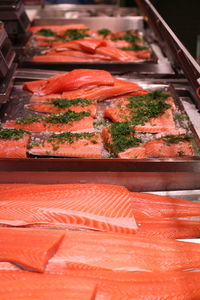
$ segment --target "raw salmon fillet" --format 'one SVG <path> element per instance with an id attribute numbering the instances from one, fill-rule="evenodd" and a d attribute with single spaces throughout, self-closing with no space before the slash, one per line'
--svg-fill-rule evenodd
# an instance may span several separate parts
<path id="1" fill-rule="evenodd" d="M 29 145 L 28 153 L 33 155 L 52 156 L 74 157 L 97 158 L 101 158 L 103 145 L 99 134 L 87 133 L 82 134 L 72 133 L 68 133 L 61 134 L 55 134 L 45 140 L 43 140 L 35 145 Z"/>
<path id="2" fill-rule="evenodd" d="M 63 231 L 56 231 L 36 229 L 8 228 L 0 228 L 0 261 L 8 261 L 19 265 L 26 268 L 40 272 L 43 272 L 46 265 L 50 257 L 54 255 L 64 235 Z"/>
<path id="3" fill-rule="evenodd" d="M 79 89 L 78 90 L 65 92 L 63 93 L 63 97 L 70 99 L 76 98 L 78 97 L 82 97 L 90 99 L 98 100 L 98 101 L 110 98 L 116 96 L 126 94 L 131 92 L 135 92 L 135 95 L 139 94 L 138 95 L 146 93 L 146 90 L 145 90 L 141 87 L 135 83 L 117 79 L 114 79 L 114 85 L 112 86 L 107 86 L 95 87 Z"/>
<path id="4" fill-rule="evenodd" d="M 124 51 L 113 47 L 108 47 L 109 46 L 105 47 L 98 47 L 95 52 L 95 53 L 103 55 L 110 57 L 114 60 L 124 62 L 129 62 L 134 60 L 133 56 L 128 53 L 128 51 Z"/>
<path id="5" fill-rule="evenodd" d="M 18 120 L 10 120 L 3 124 L 4 129 L 5 128 L 10 128 L 21 129 L 30 131 L 35 132 L 67 132 L 65 131 L 72 132 L 70 131 L 78 132 L 82 132 L 86 131 L 90 132 L 94 131 L 93 123 L 93 119 L 88 112 L 83 112 L 83 111 L 79 113 L 73 112 L 69 109 L 66 113 L 60 114 L 54 114 L 48 117 L 43 118 L 39 118 L 33 122 L 29 123 L 28 119 L 26 117 L 25 119 L 25 123 L 20 123 L 20 121 Z M 76 118 L 73 120 L 67 121 L 67 117 L 72 115 Z M 80 115 L 83 113 L 90 115 L 88 116 Z"/>
<path id="6" fill-rule="evenodd" d="M 65 43 L 65 45 L 67 48 L 71 48 L 73 49 L 77 47 L 75 46 L 74 45 L 74 44 L 78 45 L 80 50 L 82 50 L 91 53 L 95 53 L 95 51 L 98 47 L 106 45 L 106 42 L 104 40 L 100 39 L 94 39 L 88 38 L 86 39 L 80 39 L 73 41 L 72 41 Z"/>
<path id="7" fill-rule="evenodd" d="M 103 231 L 113 231 L 118 232 L 133 233 L 137 228 L 132 211 L 132 204 L 130 200 L 130 194 L 127 189 L 119 186 L 110 185 L 80 184 L 56 185 L 18 185 L 18 187 L 10 185 L 9 191 L 4 184 L 0 186 L 0 203 L 1 207 L 0 214 L 0 223 L 3 224 L 15 226 L 37 224 L 43 224 L 59 228 L 62 225 L 78 229 L 82 228 L 95 229 Z"/>
<path id="8" fill-rule="evenodd" d="M 25 108 L 35 111 L 39 112 L 50 113 L 54 113 L 58 114 L 59 113 L 63 113 L 69 110 L 76 112 L 79 112 L 84 111 L 89 112 L 92 117 L 95 118 L 96 116 L 96 106 L 95 104 L 85 105 L 73 105 L 66 107 L 65 108 L 63 104 L 63 107 L 55 105 L 53 102 L 48 102 L 44 103 L 40 103 L 25 105 Z M 67 98 L 66 101 L 68 100 Z"/>
<path id="9" fill-rule="evenodd" d="M 180 157 L 185 156 L 189 157 L 194 155 L 194 153 L 193 146 L 191 141 L 186 141 L 180 142 L 176 144 L 168 144 L 161 140 L 156 139 L 149 142 L 144 145 L 145 149 L 145 156 L 148 157 Z"/>
<path id="10" fill-rule="evenodd" d="M 130 148 L 123 152 L 120 152 L 118 155 L 119 158 L 131 159 L 132 158 L 143 158 L 154 157 L 165 158 L 169 157 L 173 158 L 178 157 L 189 157 L 194 156 L 194 149 L 192 143 L 192 141 L 188 140 L 179 141 L 176 143 L 169 143 L 165 142 L 162 138 L 157 138 L 159 139 L 154 139 L 140 146 L 141 147 Z M 181 137 L 188 136 L 184 134 L 186 133 L 182 133 L 178 134 L 183 131 L 174 129 L 169 131 L 170 135 L 165 136 L 169 132 L 165 132 L 165 135 L 161 135 L 164 138 L 168 137 L 172 138 L 177 136 Z M 174 135 L 174 133 L 178 133 L 177 135 Z M 172 136 L 170 133 L 173 133 Z"/>
<path id="11" fill-rule="evenodd" d="M 54 265 L 54 270 L 57 265 L 58 271 L 66 268 L 77 269 L 100 269 L 118 271 L 171 271 L 192 269 L 200 267 L 200 244 L 182 242 L 171 239 L 154 239 L 139 237 L 137 235 L 117 234 L 118 233 L 92 232 L 68 231 L 65 236 L 59 248 L 54 257 L 50 259 L 48 266 Z"/>
<path id="12" fill-rule="evenodd" d="M 87 300 L 94 300 L 96 292 L 96 284 L 91 281 L 92 280 L 76 277 L 72 277 L 69 275 L 59 276 L 52 274 L 38 274 L 27 272 L 5 272 L 0 273 L 0 291 L 1 299 L 4 300 L 8 299 L 25 300 L 41 299 L 46 300 L 58 299 L 61 300 L 73 300 L 71 299 L 80 300 L 80 299 Z"/>
<path id="13" fill-rule="evenodd" d="M 69 72 L 63 75 L 57 76 L 51 78 L 45 82 L 45 85 L 42 85 L 40 91 L 39 89 L 38 94 L 42 95 L 46 95 L 54 93 L 58 93 L 69 90 L 73 90 L 79 88 L 90 85 L 106 85 L 110 86 L 114 85 L 114 79 L 109 72 L 103 70 L 83 69 L 76 69 L 74 70 Z"/>
<path id="14" fill-rule="evenodd" d="M 6 129 L 0 131 L 0 157 L 13 158 L 25 158 L 26 156 L 27 146 L 30 138 L 30 134 L 27 132 L 14 129 Z M 10 136 L 8 139 L 8 135 Z"/>
<path id="15" fill-rule="evenodd" d="M 132 192 L 131 194 L 134 213 L 135 217 L 141 218 L 145 216 L 150 217 L 158 218 L 175 217 L 200 216 L 200 203 L 196 202 L 192 202 L 187 200 L 170 197 L 144 193 Z"/>
<path id="16" fill-rule="evenodd" d="M 136 235 L 140 237 L 151 238 L 156 238 L 160 239 L 164 238 L 177 239 L 192 238 L 199 237 L 200 235 L 200 223 L 199 221 L 187 220 L 164 218 L 152 218 L 138 217 L 137 216 L 136 221 L 138 225 L 138 229 Z"/>

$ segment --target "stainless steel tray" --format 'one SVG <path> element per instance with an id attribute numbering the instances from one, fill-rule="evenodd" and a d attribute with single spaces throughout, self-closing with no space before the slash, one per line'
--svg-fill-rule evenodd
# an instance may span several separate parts
<path id="1" fill-rule="evenodd" d="M 100 182 L 126 185 L 133 189 L 138 189 L 145 190 L 144 181 L 147 190 L 151 190 L 153 186 L 155 190 L 181 189 L 200 188 L 200 159 L 198 156 L 190 158 L 164 159 L 132 159 L 128 160 L 124 159 L 111 159 L 107 158 L 95 159 L 56 158 L 36 158 L 14 159 L 0 159 L 0 172 L 3 172 L 0 177 L 9 175 L 14 176 L 15 172 L 22 172 L 19 174 L 28 174 L 22 176 L 28 176 L 29 172 L 33 172 L 35 176 L 43 182 L 47 171 L 48 178 L 53 179 L 52 172 L 56 172 L 60 180 L 64 171 L 70 182 L 76 178 L 88 182 Z M 29 72 L 25 70 L 19 71 L 19 69 L 16 73 L 15 85 L 11 95 L 11 101 L 5 105 L 1 111 L 1 116 L 3 121 L 28 114 L 23 108 L 24 104 L 28 102 L 31 94 L 22 89 L 22 82 L 28 79 L 44 79 L 56 74 L 58 72 L 46 71 Z M 152 80 L 143 81 L 133 78 L 131 80 L 139 83 L 144 87 L 151 87 L 151 89 L 159 88 L 166 89 L 170 88 L 181 111 L 184 108 L 181 106 L 182 100 L 183 89 L 174 88 L 159 80 L 159 84 Z M 190 128 L 194 136 L 196 144 L 199 145 L 199 137 L 192 125 L 192 116 L 190 116 L 191 123 Z"/>
<path id="2" fill-rule="evenodd" d="M 31 58 L 34 54 L 36 50 L 31 45 L 31 41 L 28 42 L 24 49 L 24 57 L 20 63 L 20 67 L 27 68 L 49 69 L 60 70 L 70 70 L 76 68 L 81 68 L 85 67 L 90 68 L 95 68 L 118 72 L 122 72 L 133 71 L 137 73 L 146 73 L 150 74 L 154 73 L 165 74 L 174 74 L 174 72 L 170 65 L 168 59 L 163 55 L 161 50 L 157 44 L 148 36 L 148 32 L 144 28 L 144 24 L 143 17 L 137 16 L 135 17 L 96 17 L 73 19 L 66 19 L 62 20 L 56 19 L 35 19 L 32 24 L 32 26 L 48 25 L 52 24 L 59 25 L 67 24 L 82 23 L 86 25 L 90 28 L 98 29 L 107 28 L 115 32 L 120 31 L 132 29 L 137 29 L 143 32 L 146 40 L 152 52 L 152 57 L 148 60 L 139 60 L 135 62 L 94 62 L 88 62 L 80 63 L 76 62 L 62 63 L 45 63 L 33 62 Z"/>

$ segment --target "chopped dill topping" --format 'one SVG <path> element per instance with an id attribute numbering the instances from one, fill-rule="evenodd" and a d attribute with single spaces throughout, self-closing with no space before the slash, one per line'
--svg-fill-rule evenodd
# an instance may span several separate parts
<path id="1" fill-rule="evenodd" d="M 75 40 L 85 38 L 85 37 L 89 37 L 89 35 L 85 33 L 87 29 L 68 29 L 67 31 L 66 29 L 65 37 L 66 39 L 66 37 L 70 39 L 71 40 Z"/>
<path id="2" fill-rule="evenodd" d="M 127 149 L 132 147 L 136 147 L 142 142 L 141 139 L 134 137 L 134 131 L 133 127 L 130 126 L 130 123 L 126 122 L 115 122 L 117 123 L 113 123 L 109 128 L 109 130 L 111 134 L 113 143 L 111 144 L 107 144 L 107 145 L 111 150 L 113 156 L 116 157 L 118 153 L 123 151 Z"/>
<path id="3" fill-rule="evenodd" d="M 92 100 L 91 100 L 84 98 L 66 99 L 68 98 L 54 98 L 56 99 L 51 99 L 51 103 L 55 106 L 57 106 L 61 108 L 65 108 L 67 107 L 74 106 L 78 105 L 83 107 L 86 106 L 87 106 L 92 103 Z"/>
<path id="4" fill-rule="evenodd" d="M 132 44 L 133 44 L 140 39 L 137 35 L 134 35 L 127 33 L 123 36 L 117 37 L 112 37 L 111 40 L 115 41 L 120 40 L 124 40 L 131 43 Z"/>
<path id="5" fill-rule="evenodd" d="M 37 31 L 37 34 L 40 35 L 47 37 L 50 37 L 55 36 L 55 32 L 50 29 L 39 29 L 41 30 Z"/>
<path id="6" fill-rule="evenodd" d="M 130 102 L 125 106 L 131 109 L 131 118 L 130 120 L 133 126 L 134 125 L 140 124 L 142 125 L 148 121 L 149 119 L 158 117 L 160 114 L 164 113 L 165 110 L 171 107 L 171 105 L 164 102 L 166 101 L 169 96 L 168 94 L 165 94 L 161 91 L 155 91 L 153 92 L 148 94 L 142 95 L 138 95 L 129 97 L 128 99 Z"/>
<path id="7" fill-rule="evenodd" d="M 13 139 L 16 140 L 20 139 L 24 134 L 30 134 L 29 132 L 21 129 L 4 129 L 0 131 L 0 139 L 5 140 Z"/>
<path id="8" fill-rule="evenodd" d="M 98 34 L 100 34 L 104 36 L 106 36 L 112 32 L 110 30 L 105 28 L 106 29 L 102 29 L 98 30 Z"/>
<path id="9" fill-rule="evenodd" d="M 177 144 L 181 142 L 190 141 L 191 141 L 191 137 L 188 135 L 184 134 L 181 134 L 177 135 L 167 135 L 160 138 L 159 139 L 159 140 L 163 140 L 166 144 Z"/>
<path id="10" fill-rule="evenodd" d="M 77 133 L 65 132 L 66 133 L 57 134 L 53 134 L 49 137 L 48 141 L 52 143 L 56 143 L 55 142 L 59 144 L 60 143 L 66 143 L 64 142 L 72 143 L 77 139 L 81 139 L 93 137 L 96 134 L 94 133 L 89 133 L 85 132 L 81 133 Z"/>
<path id="11" fill-rule="evenodd" d="M 85 111 L 77 113 L 73 111 L 69 110 L 66 112 L 61 114 L 57 114 L 51 115 L 49 116 L 44 118 L 45 121 L 51 123 L 55 124 L 60 123 L 67 123 L 67 122 L 80 120 L 86 116 L 89 116 L 90 114 L 89 112 L 85 112 Z"/>
<path id="12" fill-rule="evenodd" d="M 32 115 L 30 115 L 25 118 L 20 118 L 16 120 L 16 123 L 19 124 L 30 124 L 40 121 L 41 119 L 40 117 Z"/>

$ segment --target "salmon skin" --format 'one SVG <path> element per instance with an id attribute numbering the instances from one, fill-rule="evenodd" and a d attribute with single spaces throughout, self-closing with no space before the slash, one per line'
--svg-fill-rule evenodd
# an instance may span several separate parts
<path id="1" fill-rule="evenodd" d="M 33 143 L 34 144 L 29 144 L 29 148 L 28 153 L 33 155 L 46 156 L 52 156 L 73 157 L 80 157 L 85 158 L 83 157 L 94 158 L 101 158 L 103 145 L 99 134 L 85 132 L 80 134 L 81 133 L 73 133 L 67 132 L 60 134 L 54 134 L 45 140 L 44 139 L 39 142 Z"/>
<path id="2" fill-rule="evenodd" d="M 90 85 L 114 85 L 114 80 L 110 73 L 106 71 L 102 70 L 82 69 L 76 69 L 67 73 L 55 76 L 43 81 L 37 81 L 37 83 L 33 82 L 25 83 L 24 88 L 34 92 L 36 91 L 36 85 L 37 87 L 37 93 L 40 95 L 46 95 L 54 93 L 60 93 L 64 91 L 77 89 L 78 88 Z M 34 89 L 32 89 L 31 85 L 34 85 Z M 38 87 L 37 85 L 38 82 Z"/>
<path id="3" fill-rule="evenodd" d="M 61 241 L 64 235 L 63 231 L 39 230 L 35 229 L 9 228 L 0 228 L 0 261 L 9 261 L 19 265 L 26 268 L 40 272 L 44 272 L 45 265 L 46 265 L 50 257 L 53 256 Z"/>
<path id="4" fill-rule="evenodd" d="M 100 100 L 108 99 L 115 96 L 127 94 L 131 92 L 135 92 L 135 95 L 142 95 L 147 93 L 148 92 L 135 83 L 117 79 L 114 79 L 114 85 L 112 86 L 105 86 L 88 88 L 84 88 L 72 91 L 65 92 L 63 93 L 63 97 L 65 97 L 69 99 L 71 99 L 79 97 L 83 97 L 89 99 L 93 99 L 97 101 L 102 101 Z"/>
<path id="5" fill-rule="evenodd" d="M 96 284 L 91 281 L 92 280 L 76 277 L 71 277 L 70 275 L 58 276 L 54 274 L 41 274 L 26 272 L 2 272 L 0 275 L 0 289 L 1 299 L 8 299 L 27 300 L 40 299 L 51 300 L 57 297 L 61 300 L 69 300 L 73 299 L 78 300 L 82 299 L 85 300 L 94 300 L 96 292 Z"/>
<path id="6" fill-rule="evenodd" d="M 50 113 L 63 113 L 69 110 L 76 112 L 78 112 L 85 111 L 90 113 L 92 117 L 96 118 L 96 105 L 92 103 L 92 101 L 88 99 L 78 98 L 70 100 L 65 98 L 54 98 L 56 99 L 52 99 L 45 103 L 41 104 L 42 103 L 31 104 L 24 106 L 28 109 L 39 112 Z"/>
<path id="7" fill-rule="evenodd" d="M 88 269 L 122 271 L 152 271 L 159 272 L 184 270 L 198 268 L 200 267 L 200 244 L 182 242 L 170 239 L 154 239 L 139 237 L 136 235 L 131 235 L 101 232 L 90 232 L 68 231 L 65 236 L 58 250 L 54 256 L 49 262 L 48 266 L 61 271 L 67 268 L 76 269 Z"/>
<path id="8" fill-rule="evenodd" d="M 137 228 L 132 211 L 132 205 L 130 199 L 129 193 L 127 189 L 119 186 L 87 184 L 69 184 L 67 185 L 23 185 L 15 186 L 15 193 L 11 185 L 9 191 L 1 185 L 0 192 L 1 205 L 0 218 L 0 223 L 15 226 L 37 224 L 52 225 L 57 228 L 62 225 L 78 229 L 82 228 L 95 229 L 103 231 L 112 231 L 129 233 L 133 233 Z M 17 209 L 22 206 L 22 210 Z"/>
<path id="9" fill-rule="evenodd" d="M 30 137 L 30 133 L 26 131 L 18 129 L 4 129 L 0 131 L 0 157 L 13 158 L 24 158 L 26 157 L 26 153 L 27 147 Z"/>
<path id="10" fill-rule="evenodd" d="M 132 192 L 131 194 L 134 213 L 135 217 L 140 218 L 146 217 L 155 218 L 163 218 L 174 217 L 172 218 L 181 217 L 196 216 L 200 216 L 200 203 L 192 202 L 187 200 L 174 198 L 172 197 L 155 195 L 151 194 Z"/>
<path id="11" fill-rule="evenodd" d="M 144 144 L 139 147 L 131 148 L 125 151 L 118 154 L 119 159 L 120 158 L 144 158 L 153 157 L 166 158 L 171 157 L 173 158 L 190 157 L 194 156 L 194 151 L 192 143 L 191 138 L 189 135 L 185 134 L 179 134 L 177 135 L 164 135 L 160 138 L 156 139 L 154 139 Z"/>
<path id="12" fill-rule="evenodd" d="M 60 114 L 53 114 L 46 117 L 28 116 L 27 118 L 23 118 L 16 120 L 10 120 L 3 124 L 3 128 L 11 128 L 27 130 L 34 132 L 63 132 L 67 131 L 72 132 L 70 131 L 81 132 L 87 131 L 91 132 L 94 131 L 93 122 L 93 118 L 91 117 L 89 112 L 82 111 L 80 112 L 76 112 L 69 110 L 67 112 Z"/>

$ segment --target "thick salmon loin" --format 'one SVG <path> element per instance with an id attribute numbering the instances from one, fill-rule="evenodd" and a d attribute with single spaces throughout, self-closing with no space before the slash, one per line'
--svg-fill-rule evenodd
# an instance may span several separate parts
<path id="1" fill-rule="evenodd" d="M 40 272 L 43 272 L 46 265 L 50 257 L 54 255 L 64 235 L 63 231 L 56 231 L 35 229 L 9 228 L 0 228 L 0 261 L 8 261 L 19 265 L 26 268 Z"/>
<path id="2" fill-rule="evenodd" d="M 57 268 L 58 271 L 66 268 L 77 269 L 100 269 L 118 271 L 167 271 L 184 270 L 198 268 L 200 267 L 200 245 L 198 244 L 178 241 L 171 239 L 153 239 L 141 237 L 137 237 L 137 235 L 133 235 L 99 232 L 88 232 L 68 231 L 65 236 L 58 250 L 54 256 L 49 262 L 48 268 Z"/>
<path id="3" fill-rule="evenodd" d="M 60 134 L 54 134 L 47 138 L 40 141 L 40 142 L 29 144 L 29 148 L 28 153 L 33 155 L 46 156 L 55 156 L 89 158 L 101 158 L 102 154 L 103 145 L 99 134 L 93 133 L 89 133 L 85 132 L 80 134 L 78 133 L 73 133 L 68 132 Z"/>
<path id="4" fill-rule="evenodd" d="M 106 85 L 110 86 L 114 85 L 114 79 L 110 73 L 106 71 L 102 70 L 84 69 L 76 69 L 65 74 L 58 75 L 42 81 L 37 81 L 37 83 L 25 83 L 24 88 L 36 93 L 39 95 L 46 95 L 54 93 L 60 93 L 64 91 L 77 89 L 81 87 L 93 85 Z M 33 90 L 32 88 L 33 85 Z"/>
<path id="5" fill-rule="evenodd" d="M 97 101 L 99 101 L 110 98 L 115 96 L 127 94 L 134 91 L 135 95 L 142 95 L 147 93 L 148 92 L 138 85 L 138 84 L 122 80 L 116 79 L 114 79 L 114 85 L 112 86 L 106 86 L 92 87 L 79 89 L 72 91 L 64 92 L 63 95 L 64 98 L 73 99 L 73 98 L 82 97 L 89 99 L 93 99 Z"/>
<path id="6" fill-rule="evenodd" d="M 84 228 L 91 229 L 95 229 L 103 231 L 109 231 L 129 233 L 134 233 L 137 228 L 134 217 L 130 195 L 129 191 L 123 187 L 111 185 L 80 184 L 56 185 L 30 185 L 20 185 L 13 190 L 11 186 L 10 191 L 3 185 L 0 186 L 0 203 L 1 207 L 0 214 L 0 223 L 13 226 L 40 224 L 57 228 L 64 226 L 79 229 Z"/>
<path id="7" fill-rule="evenodd" d="M 63 300 L 73 300 L 71 299 L 80 300 L 94 300 L 96 293 L 96 284 L 89 279 L 87 279 L 76 277 L 71 277 L 70 275 L 60 276 L 52 274 L 38 274 L 31 272 L 0 272 L 0 291 L 1 299 L 4 300 L 8 299 L 25 300 L 41 299 L 48 300 L 56 299 Z"/>

